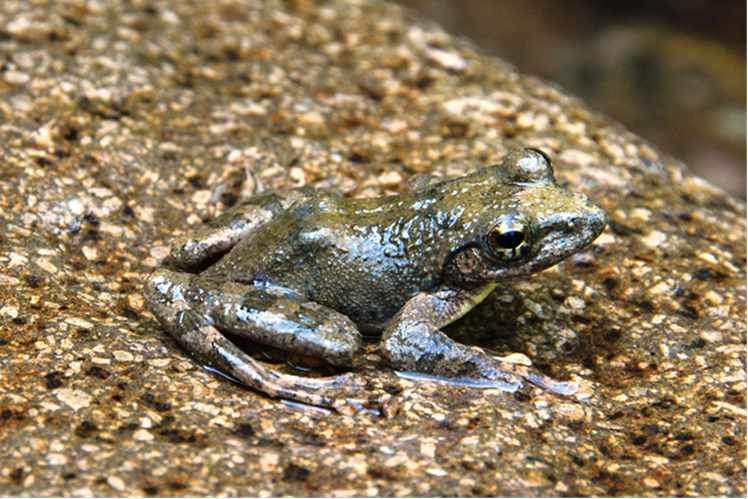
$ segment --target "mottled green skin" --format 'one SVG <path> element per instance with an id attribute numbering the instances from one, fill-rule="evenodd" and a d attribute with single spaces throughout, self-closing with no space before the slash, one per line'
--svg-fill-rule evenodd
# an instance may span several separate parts
<path id="1" fill-rule="evenodd" d="M 162 270 L 152 274 L 145 294 L 152 309 L 169 331 L 198 356 L 215 364 L 233 365 L 204 342 L 186 339 L 188 328 L 179 323 L 186 309 L 209 319 L 197 328 L 215 327 L 296 352 L 321 356 L 336 364 L 348 364 L 360 347 L 360 331 L 383 332 L 382 354 L 395 368 L 431 374 L 501 380 L 516 388 L 518 381 L 499 363 L 476 349 L 457 344 L 438 330 L 480 302 L 500 280 L 534 273 L 557 263 L 587 246 L 603 231 L 606 221 L 603 211 L 583 195 L 572 193 L 556 184 L 549 159 L 532 149 L 512 152 L 504 162 L 451 181 L 430 180 L 423 188 L 399 195 L 374 199 L 346 199 L 325 191 L 291 190 L 260 196 L 227 213 L 193 235 L 176 240 L 170 257 L 181 268 L 197 267 L 229 250 L 219 261 L 198 275 Z M 489 234 L 497 226 L 514 228 L 519 223 L 524 233 L 522 246 L 498 251 L 489 242 Z"/>

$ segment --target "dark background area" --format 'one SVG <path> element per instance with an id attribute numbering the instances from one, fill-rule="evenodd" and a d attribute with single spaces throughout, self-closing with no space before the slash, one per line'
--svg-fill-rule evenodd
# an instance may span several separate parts
<path id="1" fill-rule="evenodd" d="M 515 65 L 522 71 L 555 82 L 664 150 L 683 160 L 693 172 L 740 198 L 746 199 L 746 2 L 730 0 L 563 0 L 396 0 L 401 4 L 417 10 L 451 33 L 466 37 L 485 50 Z"/>

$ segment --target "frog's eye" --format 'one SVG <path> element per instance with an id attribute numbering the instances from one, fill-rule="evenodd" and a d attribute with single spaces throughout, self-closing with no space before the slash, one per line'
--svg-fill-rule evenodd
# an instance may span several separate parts
<path id="1" fill-rule="evenodd" d="M 549 155 L 548 155 L 543 151 L 539 149 L 533 148 L 528 148 L 528 150 L 532 151 L 540 155 L 544 160 L 547 164 L 548 166 L 552 167 L 552 161 Z"/>
<path id="2" fill-rule="evenodd" d="M 496 257 L 503 260 L 511 260 L 516 259 L 524 255 L 530 247 L 530 226 L 522 217 L 514 215 L 505 217 L 490 231 L 487 237 L 487 246 L 491 253 Z"/>

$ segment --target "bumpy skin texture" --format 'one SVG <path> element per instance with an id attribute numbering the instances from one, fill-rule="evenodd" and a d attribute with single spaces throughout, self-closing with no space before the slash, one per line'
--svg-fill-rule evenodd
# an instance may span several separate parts
<path id="1" fill-rule="evenodd" d="M 282 191 L 258 196 L 224 214 L 192 235 L 176 240 L 170 256 L 178 268 L 189 271 L 221 258 L 199 274 L 162 269 L 151 275 L 146 285 L 147 302 L 166 329 L 200 360 L 271 395 L 340 408 L 342 398 L 332 392 L 360 383 L 355 374 L 318 381 L 277 374 L 236 348 L 219 331 L 227 331 L 294 352 L 322 357 L 332 364 L 348 365 L 361 346 L 360 332 L 382 332 L 381 352 L 393 368 L 432 375 L 490 380 L 511 391 L 527 379 L 535 382 L 542 378 L 525 376 L 481 351 L 452 341 L 438 329 L 458 318 L 482 300 L 499 281 L 540 271 L 583 249 L 601 233 L 606 223 L 605 213 L 583 195 L 572 193 L 556 184 L 550 160 L 537 150 L 514 150 L 502 163 L 451 181 L 421 180 L 422 188 L 401 195 L 372 199 L 344 199 L 330 192 L 307 189 Z M 552 381 L 538 383 L 553 388 Z"/>

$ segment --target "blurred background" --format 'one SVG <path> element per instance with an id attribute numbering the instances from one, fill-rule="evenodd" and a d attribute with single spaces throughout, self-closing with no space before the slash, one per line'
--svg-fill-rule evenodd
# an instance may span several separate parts
<path id="1" fill-rule="evenodd" d="M 536 75 L 559 84 L 570 92 L 582 98 L 592 107 L 623 123 L 629 129 L 685 162 L 693 172 L 737 197 L 746 200 L 746 1 L 731 0 L 395 0 L 435 21 L 450 33 L 467 38 L 484 50 L 517 66 L 521 72 Z"/>

